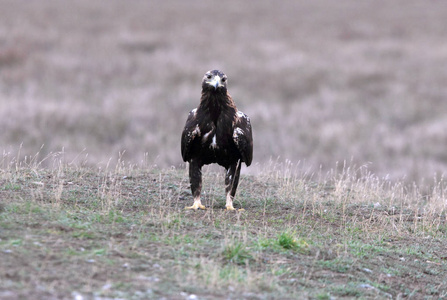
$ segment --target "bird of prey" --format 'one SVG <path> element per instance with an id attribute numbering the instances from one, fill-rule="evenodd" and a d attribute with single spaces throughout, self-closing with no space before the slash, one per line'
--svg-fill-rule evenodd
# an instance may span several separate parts
<path id="1" fill-rule="evenodd" d="M 183 160 L 189 163 L 189 174 L 192 194 L 194 199 L 193 205 L 185 209 L 207 209 L 202 204 L 200 198 L 202 186 L 202 166 L 207 164 L 216 163 L 226 169 L 225 183 L 226 187 L 226 210 L 234 210 L 233 201 L 238 184 L 242 161 L 248 166 L 252 163 L 253 149 L 252 129 L 249 117 L 237 109 L 235 104 L 227 89 L 227 76 L 219 70 L 210 70 L 204 76 L 202 82 L 202 92 L 199 106 L 191 111 L 188 115 L 181 139 L 181 152 Z"/>

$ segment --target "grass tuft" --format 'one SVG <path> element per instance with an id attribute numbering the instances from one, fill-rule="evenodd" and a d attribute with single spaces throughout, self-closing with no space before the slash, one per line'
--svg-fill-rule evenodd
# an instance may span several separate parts
<path id="1" fill-rule="evenodd" d="M 244 244 L 240 242 L 234 242 L 230 244 L 229 244 L 224 247 L 223 253 L 222 253 L 224 258 L 227 262 L 239 265 L 243 265 L 247 264 L 251 261 L 253 260 L 253 256 Z"/>
<path id="2" fill-rule="evenodd" d="M 299 246 L 297 240 L 296 241 L 295 236 L 292 232 L 286 231 L 279 234 L 277 242 L 282 248 L 287 249 L 293 250 L 298 248 Z"/>

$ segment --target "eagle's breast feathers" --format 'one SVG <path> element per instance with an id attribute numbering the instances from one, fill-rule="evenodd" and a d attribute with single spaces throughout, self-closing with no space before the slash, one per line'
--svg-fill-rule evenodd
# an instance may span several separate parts
<path id="1" fill-rule="evenodd" d="M 249 117 L 242 112 L 235 110 L 230 113 L 221 113 L 215 123 L 207 112 L 197 107 L 189 113 L 188 118 L 183 131 L 181 145 L 182 155 L 183 161 L 189 161 L 196 156 L 200 156 L 205 158 L 205 163 L 234 160 L 241 159 L 248 166 L 251 164 L 253 147 L 251 126 Z"/>

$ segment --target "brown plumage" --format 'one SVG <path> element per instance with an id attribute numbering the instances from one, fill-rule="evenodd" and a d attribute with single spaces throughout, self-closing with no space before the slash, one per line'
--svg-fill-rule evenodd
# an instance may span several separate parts
<path id="1" fill-rule="evenodd" d="M 225 183 L 226 187 L 226 210 L 234 210 L 233 199 L 237 189 L 242 161 L 248 166 L 252 163 L 253 146 L 252 131 L 250 121 L 247 115 L 237 110 L 236 106 L 227 90 L 227 76 L 219 70 L 211 70 L 204 75 L 202 83 L 202 93 L 199 107 L 190 112 L 183 131 L 181 141 L 181 151 L 184 162 L 189 162 L 189 173 L 192 193 L 194 198 L 194 204 L 186 209 L 206 209 L 201 203 L 200 197 L 202 185 L 202 176 L 201 169 L 203 165 L 217 163 L 226 169 Z"/>

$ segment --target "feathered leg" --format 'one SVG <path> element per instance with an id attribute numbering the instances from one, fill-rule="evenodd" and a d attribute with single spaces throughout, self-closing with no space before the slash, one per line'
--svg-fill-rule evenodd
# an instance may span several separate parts
<path id="1" fill-rule="evenodd" d="M 226 210 L 236 210 L 233 206 L 233 201 L 238 185 L 240 172 L 241 170 L 241 162 L 240 160 L 235 164 L 231 165 L 227 170 L 225 179 L 226 191 Z M 244 209 L 239 209 L 242 210 Z"/>
<path id="2" fill-rule="evenodd" d="M 201 204 L 200 195 L 201 195 L 202 183 L 202 176 L 201 167 L 202 167 L 200 163 L 194 160 L 191 160 L 189 166 L 189 172 L 190 182 L 192 194 L 194 198 L 194 202 L 192 206 L 188 207 L 185 207 L 185 209 L 195 209 L 193 210 L 202 209 L 206 209 L 206 207 L 205 206 Z"/>

